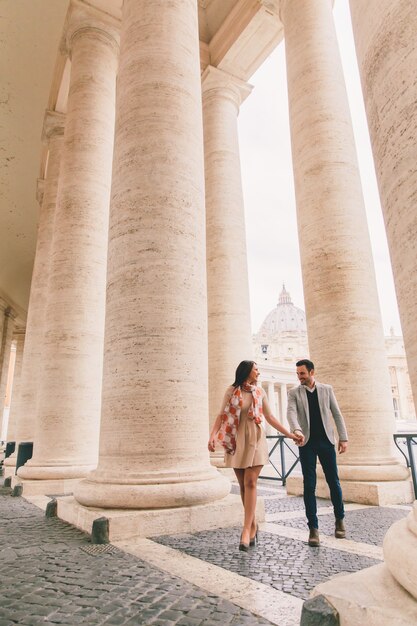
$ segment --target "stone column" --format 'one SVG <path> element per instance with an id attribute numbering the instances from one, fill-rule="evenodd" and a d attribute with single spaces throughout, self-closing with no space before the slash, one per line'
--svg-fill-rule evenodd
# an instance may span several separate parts
<path id="1" fill-rule="evenodd" d="M 102 414 L 99 467 L 77 486 L 74 495 L 81 504 L 108 508 L 162 508 L 204 503 L 223 497 L 230 489 L 229 482 L 210 465 L 208 452 L 207 327 L 203 141 L 197 7 L 195 0 L 124 0 L 123 9 L 121 46 L 116 113 L 115 149 L 110 224 Z"/>
<path id="2" fill-rule="evenodd" d="M 288 392 L 287 391 L 287 386 L 284 382 L 280 386 L 280 408 L 281 412 L 280 417 L 281 422 L 287 426 L 285 427 L 289 427 L 288 424 L 286 414 L 287 416 L 287 403 L 288 405 L 287 396 Z"/>
<path id="3" fill-rule="evenodd" d="M 67 44 L 72 64 L 54 229 L 54 233 L 49 271 L 48 296 L 42 363 L 42 378 L 38 401 L 38 417 L 36 425 L 34 455 L 18 472 L 19 477 L 33 479 L 65 479 L 81 477 L 97 465 L 104 322 L 108 219 L 113 148 L 116 76 L 118 59 L 118 33 L 114 24 L 74 6 L 68 25 Z"/>
<path id="4" fill-rule="evenodd" d="M 7 441 L 17 441 L 16 436 L 16 420 L 21 397 L 21 380 L 24 347 L 25 343 L 25 329 L 17 329 L 13 336 L 16 346 L 16 352 L 14 372 L 12 387 L 12 392 L 10 409 L 7 432 Z"/>
<path id="5" fill-rule="evenodd" d="M 294 2 L 283 0 L 280 11 L 285 33 L 291 131 L 299 236 L 310 353 L 316 365 L 317 379 L 333 385 L 347 424 L 350 440 L 349 453 L 338 458 L 346 499 L 371 502 L 406 501 L 411 497 L 407 470 L 398 460 L 393 443 L 394 419 L 388 367 L 376 288 L 376 283 L 348 103 L 332 15 L 332 3 L 328 0 L 301 0 Z M 353 481 L 379 481 L 370 487 L 358 484 Z"/>
<path id="6" fill-rule="evenodd" d="M 208 66 L 202 76 L 206 202 L 207 281 L 208 307 L 209 402 L 210 428 L 218 413 L 225 390 L 233 381 L 236 368 L 240 361 L 253 358 L 251 331 L 244 209 L 240 163 L 237 120 L 240 105 L 251 92 L 252 86 L 212 66 Z"/>
<path id="7" fill-rule="evenodd" d="M 51 253 L 57 192 L 64 130 L 65 118 L 63 114 L 48 110 L 45 115 L 42 139 L 48 146 L 48 164 L 45 184 L 38 184 L 38 197 L 40 201 L 40 209 L 37 236 L 36 250 L 32 277 L 26 328 L 26 336 L 21 373 L 21 392 L 18 402 L 13 405 L 13 414 L 15 425 L 16 448 L 14 453 L 5 460 L 5 466 L 15 466 L 19 442 L 34 442 L 37 413 L 38 394 L 41 381 L 39 377 L 42 366 L 41 357 L 43 348 L 45 331 L 45 312 L 48 295 L 48 284 L 49 266 Z"/>
<path id="8" fill-rule="evenodd" d="M 11 347 L 15 325 L 16 313 L 9 305 L 3 308 L 3 330 L 1 339 L 0 356 L 0 416 L 3 415 L 9 370 Z"/>
<path id="9" fill-rule="evenodd" d="M 279 415 L 277 413 L 277 409 L 275 397 L 275 386 L 273 382 L 267 382 L 267 395 L 269 404 L 273 415 L 280 419 Z M 267 435 L 276 435 L 277 433 L 276 431 L 270 424 L 266 423 L 266 431 Z"/>
<path id="10" fill-rule="evenodd" d="M 359 0 L 350 0 L 352 22 L 372 147 L 393 272 L 407 359 L 415 406 L 417 407 L 417 321 L 416 317 L 417 287 L 416 267 L 417 249 L 417 215 L 416 211 L 417 173 L 415 139 L 417 132 L 417 108 L 415 104 L 415 97 L 417 86 L 417 26 L 414 4 L 400 0 L 386 1 L 370 0 L 364 3 Z"/>
<path id="11" fill-rule="evenodd" d="M 6 321 L 6 312 L 9 307 L 7 301 L 0 297 L 0 373 L 2 368 L 4 355 L 4 342 L 3 340 Z"/>

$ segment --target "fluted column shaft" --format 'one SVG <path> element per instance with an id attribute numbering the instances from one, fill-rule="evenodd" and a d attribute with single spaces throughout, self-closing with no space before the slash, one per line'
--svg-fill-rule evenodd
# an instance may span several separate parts
<path id="1" fill-rule="evenodd" d="M 72 61 L 70 83 L 50 267 L 46 313 L 47 326 L 44 339 L 42 381 L 39 394 L 38 413 L 33 458 L 18 472 L 21 477 L 38 479 L 73 478 L 85 475 L 97 463 L 103 347 L 108 215 L 113 147 L 116 75 L 118 56 L 117 29 L 75 11 L 69 26 L 67 39 Z"/>
<path id="2" fill-rule="evenodd" d="M 390 254 L 407 359 L 415 406 L 417 407 L 417 322 L 416 313 L 417 291 L 416 263 L 417 255 L 417 213 L 416 209 L 417 177 L 416 155 L 417 111 L 415 100 L 417 85 L 417 26 L 414 3 L 401 0 L 371 0 L 365 3 L 355 0 L 350 0 L 353 29 L 376 171 Z"/>
<path id="3" fill-rule="evenodd" d="M 316 367 L 317 378 L 333 385 L 348 427 L 350 442 L 349 453 L 340 458 L 342 478 L 355 478 L 359 480 L 387 480 L 407 477 L 407 471 L 398 463 L 393 447 L 394 420 L 389 378 L 370 242 L 367 225 L 347 97 L 332 15 L 331 0 L 300 1 L 282 0 L 281 12 L 285 33 L 290 119 L 300 248 L 310 352 Z"/>
<path id="4" fill-rule="evenodd" d="M 251 327 L 244 209 L 239 150 L 237 119 L 241 102 L 249 95 L 251 88 L 248 84 L 210 65 L 202 75 L 205 169 L 208 317 L 209 393 L 210 426 L 217 416 L 226 387 L 233 382 L 235 369 L 241 360 L 252 358 Z"/>
<path id="5" fill-rule="evenodd" d="M 13 441 L 17 442 L 16 432 L 18 408 L 21 400 L 21 393 L 22 389 L 21 384 L 21 379 L 24 347 L 25 343 L 25 330 L 16 330 L 13 337 L 16 345 L 16 354 L 13 379 L 12 388 L 12 393 L 9 417 L 7 431 L 7 441 Z"/>
<path id="6" fill-rule="evenodd" d="M 207 449 L 208 426 L 207 385 L 207 308 L 205 265 L 204 169 L 197 8 L 195 0 L 125 0 L 123 7 L 120 62 L 117 96 L 115 146 L 110 223 L 102 415 L 98 469 L 79 484 L 74 493 L 77 500 L 87 506 L 138 508 L 172 507 L 207 502 L 226 495 L 230 486 L 210 465 Z"/>
<path id="7" fill-rule="evenodd" d="M 12 405 L 15 424 L 15 435 L 17 444 L 24 441 L 33 442 L 35 434 L 42 362 L 41 357 L 44 343 L 45 323 L 45 313 L 48 294 L 48 281 L 53 232 L 60 164 L 63 141 L 65 115 L 56 112 L 47 111 L 45 115 L 43 133 L 43 139 L 48 145 L 48 163 L 46 179 L 41 196 L 41 206 L 39 216 L 35 257 L 33 270 L 26 327 L 26 337 L 21 370 L 21 376 L 20 393 L 17 402 Z M 16 445 L 15 452 L 5 460 L 5 465 L 15 466 L 17 457 L 18 445 Z"/>

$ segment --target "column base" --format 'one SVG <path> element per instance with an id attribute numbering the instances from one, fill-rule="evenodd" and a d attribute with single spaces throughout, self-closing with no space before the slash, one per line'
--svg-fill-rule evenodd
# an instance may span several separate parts
<path id="1" fill-rule="evenodd" d="M 230 480 L 230 482 L 234 481 L 236 482 L 237 481 L 236 476 L 233 469 L 231 468 L 221 467 L 217 468 L 220 474 L 224 476 Z"/>
<path id="2" fill-rule="evenodd" d="M 344 501 L 370 505 L 381 506 L 392 504 L 409 504 L 413 502 L 414 496 L 412 482 L 408 480 L 376 482 L 366 481 L 352 481 L 340 480 Z M 303 477 L 294 476 L 287 479 L 286 486 L 288 495 L 303 495 Z M 330 495 L 328 485 L 324 479 L 318 477 L 316 491 L 316 495 L 319 497 L 330 499 Z"/>
<path id="3" fill-rule="evenodd" d="M 241 526 L 243 522 L 243 508 L 239 496 L 229 494 L 224 498 L 211 503 L 193 506 L 173 508 L 133 510 L 117 509 L 110 509 L 82 506 L 71 496 L 58 499 L 57 513 L 59 518 L 90 534 L 91 534 L 93 521 L 101 517 L 106 517 L 109 521 L 109 538 L 111 542 L 138 537 L 149 537 L 168 534 L 181 534 L 234 526 Z M 258 497 L 256 512 L 257 519 L 261 524 L 265 519 L 265 512 L 263 499 Z"/>
<path id="4" fill-rule="evenodd" d="M 128 474 L 124 475 L 116 475 L 109 481 L 109 476 L 102 471 L 97 470 L 93 472 L 85 479 L 80 482 L 74 494 L 78 502 L 87 507 L 94 507 L 114 509 L 154 509 L 194 506 L 222 499 L 230 492 L 230 482 L 213 467 L 209 465 L 207 469 L 199 471 L 176 472 L 163 470 L 146 473 L 134 476 Z"/>
<path id="5" fill-rule="evenodd" d="M 18 468 L 17 475 L 21 478 L 26 480 L 59 481 L 85 478 L 88 474 L 96 468 L 96 465 L 77 465 L 49 466 L 35 465 L 30 460 L 24 465 Z"/>
<path id="6" fill-rule="evenodd" d="M 15 474 L 16 468 L 16 466 L 14 463 L 13 465 L 9 464 L 8 465 L 4 464 L 3 467 L 3 474 L 4 478 L 5 478 L 16 475 Z"/>
<path id="7" fill-rule="evenodd" d="M 22 485 L 23 490 L 22 493 L 23 497 L 29 496 L 48 495 L 50 496 L 55 495 L 68 495 L 72 494 L 75 487 L 79 483 L 80 479 L 70 479 L 48 480 L 26 480 L 14 475 L 12 477 L 11 486 Z"/>
<path id="8" fill-rule="evenodd" d="M 380 564 L 346 576 L 337 576 L 333 579 L 317 586 L 312 592 L 312 596 L 323 595 L 332 604 L 339 614 L 340 623 L 344 626 L 415 626 L 417 622 L 417 601 L 393 578 L 385 564 Z"/>
<path id="9" fill-rule="evenodd" d="M 225 466 L 224 458 L 224 454 L 220 452 L 216 451 L 216 452 L 210 454 L 210 461 L 211 465 L 217 468 L 224 468 Z"/>

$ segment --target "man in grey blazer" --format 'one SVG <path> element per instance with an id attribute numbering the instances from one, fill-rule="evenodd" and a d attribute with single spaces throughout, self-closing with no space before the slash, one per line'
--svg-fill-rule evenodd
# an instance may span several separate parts
<path id="1" fill-rule="evenodd" d="M 348 438 L 345 423 L 341 413 L 332 386 L 314 381 L 314 363 L 307 359 L 296 362 L 297 374 L 300 385 L 290 390 L 288 394 L 288 401 L 287 418 L 292 432 L 301 432 L 305 439 L 300 446 L 300 461 L 303 475 L 304 491 L 304 500 L 309 529 L 310 529 L 308 542 L 310 546 L 319 546 L 317 507 L 315 492 L 317 477 L 316 472 L 317 456 L 319 459 L 329 488 L 335 516 L 335 537 L 340 538 L 345 538 L 344 515 L 344 510 L 341 487 L 339 482 L 336 458 L 333 424 L 335 423 L 339 438 L 338 453 L 346 452 Z"/>

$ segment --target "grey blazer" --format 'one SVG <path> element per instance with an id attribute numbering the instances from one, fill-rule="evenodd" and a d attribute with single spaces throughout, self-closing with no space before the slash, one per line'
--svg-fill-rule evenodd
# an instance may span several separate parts
<path id="1" fill-rule="evenodd" d="M 317 389 L 318 399 L 323 425 L 328 438 L 333 445 L 335 441 L 333 422 L 336 426 L 340 441 L 348 441 L 346 426 L 338 405 L 332 386 L 327 384 L 315 383 Z M 301 430 L 305 437 L 305 444 L 309 440 L 310 434 L 310 421 L 307 394 L 308 392 L 303 385 L 299 386 L 289 390 L 288 395 L 287 419 L 292 432 L 297 429 Z"/>

